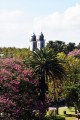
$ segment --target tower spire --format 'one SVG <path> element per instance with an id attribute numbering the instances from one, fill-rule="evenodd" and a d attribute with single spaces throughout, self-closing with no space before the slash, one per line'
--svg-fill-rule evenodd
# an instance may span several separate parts
<path id="1" fill-rule="evenodd" d="M 37 45 L 36 36 L 34 32 L 33 35 L 30 37 L 32 37 L 31 40 L 30 49 L 31 51 L 35 51 L 36 47 L 37 49 Z"/>

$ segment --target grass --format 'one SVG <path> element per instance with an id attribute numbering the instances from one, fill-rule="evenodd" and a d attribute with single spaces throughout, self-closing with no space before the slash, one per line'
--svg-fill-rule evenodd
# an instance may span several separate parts
<path id="1" fill-rule="evenodd" d="M 66 120 L 75 120 L 75 117 L 66 117 Z"/>
<path id="2" fill-rule="evenodd" d="M 75 120 L 76 117 L 72 117 L 75 116 L 75 112 L 74 107 L 69 108 L 65 106 L 66 107 L 60 107 L 59 110 L 59 114 L 65 116 L 66 120 Z M 64 111 L 66 111 L 66 115 L 64 115 Z"/>
<path id="3" fill-rule="evenodd" d="M 75 110 L 74 107 L 69 108 L 65 106 L 66 107 L 60 107 L 59 110 L 59 115 L 65 117 L 66 119 L 64 120 L 76 120 Z M 52 116 L 54 113 L 55 115 L 55 110 L 52 110 L 48 111 L 48 112 L 47 116 L 48 114 Z M 66 111 L 66 114 L 64 114 L 64 111 Z M 54 111 L 54 112 L 53 113 L 53 111 Z"/>
<path id="4" fill-rule="evenodd" d="M 75 115 L 75 112 L 74 107 L 69 108 L 65 106 L 66 107 L 60 107 L 59 109 L 59 113 L 60 115 L 64 115 L 64 111 L 66 111 L 66 114 L 70 114 Z"/>

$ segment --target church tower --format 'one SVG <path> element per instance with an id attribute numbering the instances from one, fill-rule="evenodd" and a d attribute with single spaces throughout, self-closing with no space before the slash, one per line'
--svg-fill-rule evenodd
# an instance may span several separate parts
<path id="1" fill-rule="evenodd" d="M 31 39 L 30 49 L 31 51 L 35 51 L 35 50 L 37 47 L 36 35 L 33 33 L 33 35 Z"/>
<path id="2" fill-rule="evenodd" d="M 37 48 L 40 50 L 45 47 L 45 42 L 43 33 L 41 31 L 41 35 L 40 35 L 38 40 L 37 41 Z"/>

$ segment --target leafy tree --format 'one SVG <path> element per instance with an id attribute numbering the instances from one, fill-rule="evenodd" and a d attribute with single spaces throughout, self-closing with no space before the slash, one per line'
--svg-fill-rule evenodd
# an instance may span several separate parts
<path id="1" fill-rule="evenodd" d="M 66 52 L 66 47 L 65 42 L 57 40 L 56 39 L 53 43 L 53 41 L 49 41 L 47 44 L 47 48 L 51 49 L 55 52 L 53 53 L 64 52 L 62 51 Z"/>
<path id="2" fill-rule="evenodd" d="M 21 50 L 21 48 L 9 47 L 7 48 L 5 47 L 0 49 L 0 54 L 4 54 L 3 55 L 2 57 L 5 58 L 9 58 L 22 59 L 20 60 L 27 58 L 29 55 L 30 57 L 31 51 L 30 50 L 26 48 L 22 48 Z"/>
<path id="3" fill-rule="evenodd" d="M 77 49 L 80 49 L 80 42 L 77 46 Z"/>
<path id="4" fill-rule="evenodd" d="M 75 112 L 78 110 L 80 113 L 80 83 L 76 83 L 78 84 L 73 84 L 70 86 L 66 86 L 66 98 L 67 104 L 69 107 L 74 106 L 75 108 Z"/>
<path id="5" fill-rule="evenodd" d="M 63 66 L 61 64 L 62 60 L 61 62 L 58 58 L 57 60 L 56 54 L 55 56 L 52 50 L 45 49 L 39 50 L 37 48 L 37 50 L 33 52 L 32 57 L 31 55 L 27 62 L 27 66 L 29 63 L 29 67 L 33 68 L 33 70 L 39 81 L 39 100 L 41 100 L 43 104 L 43 110 L 45 111 L 40 111 L 44 113 L 43 114 L 45 113 L 46 105 L 46 98 L 45 94 L 46 95 L 48 91 L 48 82 L 50 79 L 48 78 L 52 78 L 53 81 L 59 79 L 63 79 L 65 73 L 64 70 Z"/>
<path id="6" fill-rule="evenodd" d="M 75 43 L 69 42 L 67 45 L 67 53 L 69 53 L 69 52 L 74 50 L 76 48 Z"/>
<path id="7" fill-rule="evenodd" d="M 32 71 L 30 71 L 26 69 L 24 64 L 21 64 L 23 63 L 17 60 L 7 58 L 5 59 L 0 59 L 0 112 L 3 113 L 4 113 L 4 120 L 5 118 L 5 117 L 9 117 L 9 116 L 17 120 L 29 120 L 33 118 L 29 118 L 33 116 L 32 115 L 34 109 L 39 109 L 36 107 L 39 107 L 37 98 L 37 81 L 33 79 L 32 75 Z"/>
<path id="8" fill-rule="evenodd" d="M 76 47 L 75 43 L 70 42 L 67 44 L 65 44 L 65 42 L 57 40 L 56 39 L 53 43 L 53 41 L 49 41 L 47 44 L 47 48 L 52 49 L 55 53 L 64 52 L 66 54 L 70 53 L 69 52 L 74 50 L 77 46 Z"/>
<path id="9" fill-rule="evenodd" d="M 80 110 L 79 102 L 80 104 L 80 91 L 79 93 L 80 89 L 80 59 L 79 59 L 75 57 L 73 57 L 77 55 L 75 54 L 79 52 L 70 52 L 67 57 L 64 53 L 59 53 L 58 56 L 60 58 L 64 60 L 65 60 L 65 65 L 64 66 L 66 71 L 67 77 L 64 85 L 65 87 L 64 88 L 65 92 L 64 90 L 64 96 L 66 99 L 67 104 L 68 106 L 72 106 L 72 105 L 77 108 L 80 112 L 79 108 Z"/>

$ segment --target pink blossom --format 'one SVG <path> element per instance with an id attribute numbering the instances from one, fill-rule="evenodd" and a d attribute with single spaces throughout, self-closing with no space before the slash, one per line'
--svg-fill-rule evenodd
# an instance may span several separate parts
<path id="1" fill-rule="evenodd" d="M 72 56 L 80 58 L 80 49 L 76 49 L 68 53 L 68 56 Z"/>
<path id="2" fill-rule="evenodd" d="M 37 83 L 36 80 L 33 79 L 32 75 L 32 71 L 27 70 L 24 66 L 26 66 L 23 63 L 17 60 L 15 60 L 11 58 L 8 58 L 4 59 L 0 59 L 0 112 L 5 112 L 6 110 L 6 112 L 11 114 L 14 118 L 20 117 L 21 115 L 25 115 L 22 113 L 24 113 L 26 109 L 30 109 L 33 110 L 33 106 L 37 107 L 36 106 L 36 96 L 37 92 L 35 87 Z"/>

